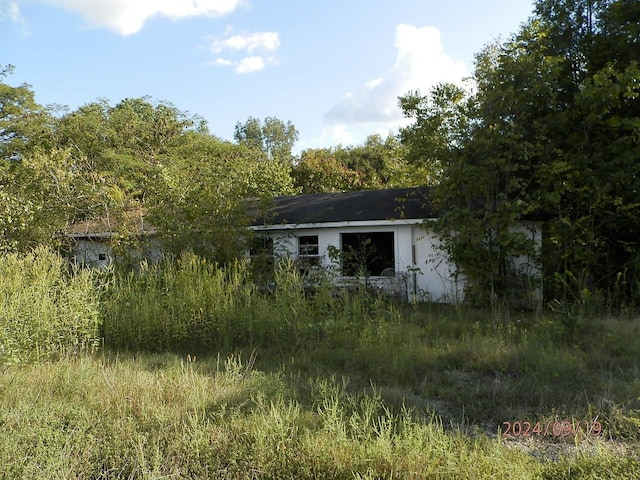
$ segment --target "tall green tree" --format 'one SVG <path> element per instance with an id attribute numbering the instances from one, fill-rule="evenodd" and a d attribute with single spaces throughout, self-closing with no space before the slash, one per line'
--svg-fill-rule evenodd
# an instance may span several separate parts
<path id="1" fill-rule="evenodd" d="M 40 147 L 52 147 L 52 132 L 54 125 L 54 121 L 51 111 L 40 105 L 36 102 L 34 93 L 29 85 L 11 86 L 4 80 L 13 73 L 14 67 L 10 65 L 4 66 L 0 65 L 0 160 L 19 160 L 23 155 Z"/>
<path id="2" fill-rule="evenodd" d="M 369 135 L 362 145 L 346 147 L 341 146 L 330 148 L 304 150 L 292 170 L 295 184 L 301 188 L 303 193 L 318 193 L 418 186 L 432 183 L 435 177 L 426 166 L 419 163 L 407 161 L 405 149 L 396 135 L 389 134 L 384 140 L 379 134 Z"/>
<path id="3" fill-rule="evenodd" d="M 307 194 L 312 193 L 325 193 L 358 190 L 360 185 L 360 177 L 358 172 L 351 169 L 338 159 L 334 149 L 326 148 L 322 149 L 310 149 L 303 151 L 299 159 L 294 166 L 292 170 L 292 175 L 295 185 L 299 187 L 303 193 Z"/>
<path id="4" fill-rule="evenodd" d="M 0 251 L 25 251 L 41 242 L 53 243 L 60 238 L 59 234 L 76 213 L 76 207 L 84 196 L 79 190 L 79 183 L 71 166 L 72 160 L 69 152 L 55 148 L 55 129 L 56 123 L 51 111 L 36 102 L 34 93 L 29 85 L 12 86 L 4 81 L 13 71 L 13 66 L 0 67 Z"/>
<path id="5" fill-rule="evenodd" d="M 177 253 L 186 249 L 211 260 L 226 262 L 243 254 L 249 238 L 247 230 L 250 221 L 247 198 L 270 198 L 277 195 L 294 194 L 294 189 L 288 167 L 279 162 L 265 162 L 246 146 L 231 144 L 201 133 L 191 132 L 179 149 L 174 152 L 176 158 L 161 169 L 161 179 L 149 200 L 152 222 L 159 228 L 159 235 L 166 249 Z"/>
<path id="6" fill-rule="evenodd" d="M 291 121 L 284 122 L 276 117 L 268 117 L 261 123 L 260 119 L 251 117 L 244 123 L 237 122 L 234 133 L 234 137 L 238 144 L 246 146 L 256 151 L 262 152 L 268 160 L 275 160 L 290 166 L 292 160 L 292 149 L 299 137 L 299 133 Z"/>
<path id="7" fill-rule="evenodd" d="M 91 187 L 79 173 L 76 167 L 76 161 L 69 150 L 53 150 L 46 152 L 37 152 L 26 154 L 10 168 L 0 168 L 0 251 L 26 251 L 40 244 L 58 247 L 63 246 L 63 234 L 67 226 L 81 217 L 85 208 L 95 200 Z"/>
<path id="8" fill-rule="evenodd" d="M 638 3 L 621 0 L 546 0 L 537 2 L 533 18 L 505 43 L 488 46 L 477 56 L 474 92 L 457 91 L 454 87 L 439 87 L 429 98 L 411 94 L 400 100 L 406 114 L 417 121 L 402 134 L 415 162 L 421 159 L 441 166 L 440 183 L 435 193 L 446 212 L 439 224 L 450 253 L 484 298 L 507 295 L 513 282 L 508 258 L 526 250 L 527 245 L 508 226 L 534 212 L 546 212 L 544 271 L 551 272 L 544 285 L 550 298 L 577 299 L 588 288 L 629 300 L 640 279 L 639 237 L 639 109 L 640 79 L 638 67 L 637 29 L 639 14 Z"/>

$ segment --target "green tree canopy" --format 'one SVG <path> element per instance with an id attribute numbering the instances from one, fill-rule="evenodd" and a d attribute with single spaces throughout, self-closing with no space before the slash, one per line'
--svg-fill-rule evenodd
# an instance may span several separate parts
<path id="1" fill-rule="evenodd" d="M 303 193 L 320 193 L 415 186 L 430 184 L 435 177 L 431 175 L 426 167 L 418 162 L 407 162 L 405 158 L 405 149 L 396 136 L 391 134 L 384 139 L 378 134 L 368 136 L 363 145 L 355 146 L 304 150 L 293 168 L 292 174 L 296 186 L 300 187 Z"/>
<path id="2" fill-rule="evenodd" d="M 508 259 L 523 252 L 527 245 L 509 231 L 509 225 L 537 211 L 547 214 L 544 260 L 547 274 L 546 291 L 551 298 L 569 298 L 587 289 L 599 288 L 605 295 L 621 295 L 628 300 L 640 277 L 640 258 L 637 253 L 640 234 L 640 184 L 639 55 L 637 30 L 640 17 L 638 3 L 621 0 L 538 0 L 533 18 L 504 44 L 490 45 L 476 56 L 475 89 L 466 93 L 452 86 L 441 86 L 425 97 L 413 93 L 400 100 L 405 113 L 417 121 L 401 133 L 413 161 L 424 161 L 441 169 L 437 200 L 447 210 L 439 224 L 449 252 L 485 297 L 507 295 L 514 283 Z"/>
<path id="3" fill-rule="evenodd" d="M 272 117 L 267 117 L 262 124 L 259 118 L 249 117 L 245 123 L 238 122 L 235 127 L 234 138 L 238 143 L 256 151 L 262 152 L 268 160 L 275 160 L 290 165 L 292 161 L 292 149 L 299 137 L 299 133 L 291 121 L 284 122 L 278 118 Z"/>
<path id="4" fill-rule="evenodd" d="M 59 244 L 67 227 L 74 222 L 108 217 L 117 230 L 113 245 L 137 243 L 131 212 L 141 212 L 152 220 L 166 249 L 177 252 L 186 248 L 222 262 L 243 252 L 242 240 L 247 236 L 246 197 L 266 197 L 295 192 L 287 162 L 267 162 L 248 145 L 236 145 L 222 141 L 209 133 L 205 122 L 199 117 L 182 112 L 169 103 L 153 101 L 147 97 L 126 99 L 113 106 L 106 100 L 92 102 L 57 118 L 36 103 L 29 86 L 12 87 L 0 81 L 0 251 L 27 250 L 40 243 Z M 294 128 L 269 119 L 265 124 L 265 144 L 270 152 L 279 158 L 297 136 Z M 10 73 L 10 67 L 2 70 L 3 77 Z M 278 139 L 279 132 L 288 137 Z"/>
<path id="5" fill-rule="evenodd" d="M 244 254 L 244 247 L 248 238 L 246 230 L 249 224 L 246 199 L 259 197 L 267 199 L 276 195 L 293 194 L 294 190 L 288 167 L 278 162 L 265 162 L 258 158 L 250 148 L 221 141 L 209 135 L 194 132 L 189 134 L 179 149 L 175 152 L 176 158 L 161 170 L 161 178 L 154 193 L 149 200 L 152 221 L 159 228 L 160 236 L 167 250 L 177 252 L 187 249 L 209 259 L 225 262 Z"/>
<path id="6" fill-rule="evenodd" d="M 15 87 L 3 82 L 14 70 L 12 65 L 4 66 L 0 65 L 0 160 L 18 160 L 25 154 L 39 147 L 50 147 L 52 139 L 53 119 L 50 111 L 36 102 L 34 93 L 29 85 L 25 84 Z"/>

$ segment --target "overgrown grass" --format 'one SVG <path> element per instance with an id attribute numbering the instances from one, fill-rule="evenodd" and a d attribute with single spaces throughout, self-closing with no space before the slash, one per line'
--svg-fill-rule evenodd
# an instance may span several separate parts
<path id="1" fill-rule="evenodd" d="M 523 451 L 481 434 L 470 436 L 462 430 L 449 430 L 433 413 L 389 409 L 379 391 L 351 389 L 345 380 L 320 377 L 298 378 L 294 383 L 284 372 L 264 373 L 242 363 L 238 356 L 204 361 L 164 354 L 139 357 L 111 356 L 61 361 L 4 370 L 0 375 L 0 474 L 4 478 L 148 478 L 294 478 L 298 479 L 411 478 L 473 479 L 484 478 L 635 478 L 640 472 L 638 457 L 620 455 L 608 443 L 597 440 L 597 449 L 582 448 L 578 454 L 553 463 L 541 462 Z"/>
<path id="2" fill-rule="evenodd" d="M 222 267 L 210 264 L 192 255 L 185 254 L 179 259 L 144 269 L 138 273 L 115 277 L 114 284 L 102 302 L 104 336 L 108 346 L 116 348 L 141 349 L 156 351 L 209 352 L 213 350 L 263 346 L 282 354 L 289 354 L 322 341 L 339 337 L 356 337 L 363 329 L 381 322 L 398 321 L 398 311 L 382 297 L 362 289 L 344 290 L 337 294 L 329 282 L 322 283 L 313 295 L 305 293 L 304 282 L 291 263 L 281 261 L 275 273 L 275 282 L 272 292 L 261 292 L 252 280 L 248 265 L 245 261 Z"/>
<path id="3" fill-rule="evenodd" d="M 25 256 L 9 255 L 0 258 L 0 364 L 36 361 L 85 352 L 97 343 L 99 335 L 99 309 L 98 292 L 95 287 L 94 274 L 88 271 L 70 271 L 67 261 L 46 248 L 40 248 Z"/>
<path id="4" fill-rule="evenodd" d="M 465 424 L 496 432 L 503 422 L 528 421 L 533 423 L 564 420 L 576 422 L 599 420 L 605 427 L 607 437 L 640 441 L 640 325 L 637 321 L 608 318 L 591 319 L 588 328 L 571 342 L 562 341 L 562 333 L 554 332 L 553 317 L 524 314 L 512 319 L 510 324 L 493 323 L 487 311 L 483 322 L 475 318 L 484 312 L 470 311 L 467 316 L 447 307 L 427 308 L 407 311 L 399 325 L 388 325 L 379 342 L 361 337 L 357 345 L 342 349 L 317 348 L 295 364 L 308 376 L 328 371 L 375 383 L 392 391 L 397 403 L 411 399 L 418 406 L 428 405 L 448 423 Z"/>
<path id="5" fill-rule="evenodd" d="M 567 322 L 551 313 L 504 313 L 434 305 L 398 305 L 366 290 L 335 292 L 327 282 L 310 295 L 291 265 L 280 265 L 272 292 L 259 292 L 243 262 L 222 269 L 189 256 L 126 277 L 114 272 L 69 272 L 62 259 L 40 250 L 24 258 L 10 257 L 0 265 L 0 299 L 3 355 L 0 359 L 0 478 L 524 478 L 640 478 L 640 325 L 636 318 L 582 317 L 567 330 Z M 504 422 L 601 422 L 603 435 L 500 437 Z M 98 315 L 103 322 L 100 332 L 106 349 L 83 356 L 98 334 Z"/>

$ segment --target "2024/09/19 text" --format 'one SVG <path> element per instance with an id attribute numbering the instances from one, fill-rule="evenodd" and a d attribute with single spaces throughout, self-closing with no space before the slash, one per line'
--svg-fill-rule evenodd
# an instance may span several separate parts
<path id="1" fill-rule="evenodd" d="M 601 435 L 603 431 L 602 424 L 596 420 L 592 421 L 575 422 L 565 421 L 558 421 L 536 422 L 534 423 L 527 421 L 502 422 L 504 429 L 501 437 L 519 437 L 542 436 L 564 437 L 575 436 L 582 433 L 588 436 L 597 436 Z"/>

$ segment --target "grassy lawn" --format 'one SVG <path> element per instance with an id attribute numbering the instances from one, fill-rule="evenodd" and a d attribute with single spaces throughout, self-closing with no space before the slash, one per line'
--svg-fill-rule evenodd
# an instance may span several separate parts
<path id="1" fill-rule="evenodd" d="M 555 339 L 550 319 L 529 314 L 503 323 L 479 322 L 484 312 L 436 307 L 408 308 L 396 321 L 365 329 L 356 336 L 300 346 L 286 356 L 265 346 L 212 356 L 108 352 L 24 366 L 5 367 L 0 374 L 0 472 L 3 478 L 528 478 L 636 478 L 640 477 L 639 349 L 640 326 L 636 320 L 605 318 L 588 321 L 572 341 Z M 506 422 L 551 423 L 550 431 L 502 437 L 499 428 Z M 553 422 L 579 423 L 580 431 L 563 435 Z M 603 425 L 598 434 L 585 428 L 590 421 Z"/>
<path id="2" fill-rule="evenodd" d="M 60 260 L 42 253 L 26 259 L 7 258 L 0 269 L 0 479 L 109 479 L 217 478 L 358 479 L 372 478 L 495 479 L 640 479 L 640 323 L 636 316 L 591 315 L 579 310 L 532 313 L 501 312 L 433 305 L 398 305 L 366 290 L 338 293 L 322 286 L 314 295 L 305 294 L 296 275 L 277 271 L 277 288 L 267 295 L 254 289 L 242 265 L 221 269 L 190 258 L 133 276 L 68 273 Z"/>

